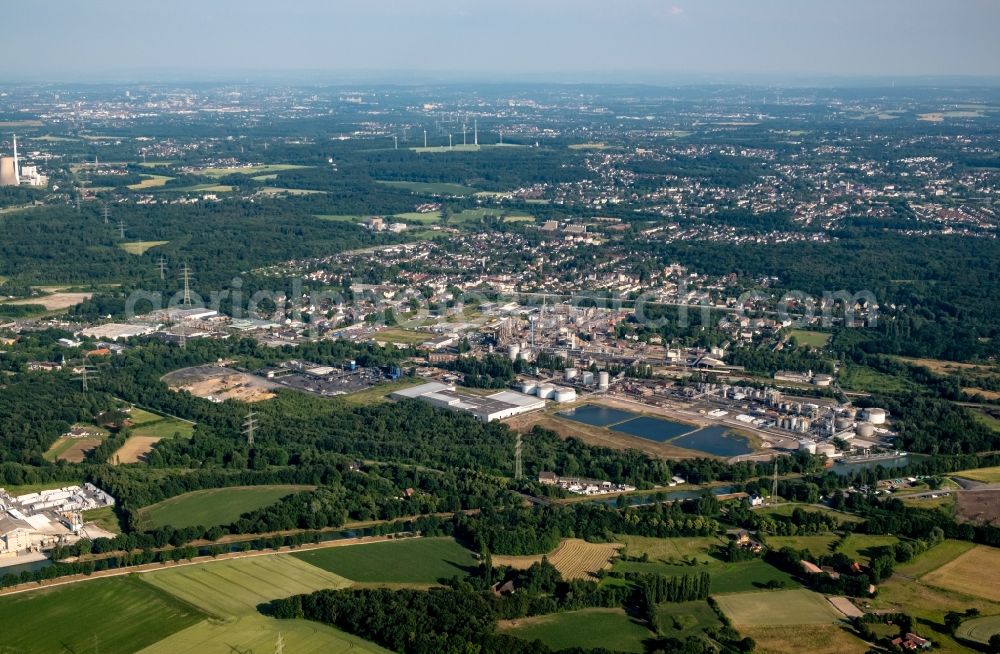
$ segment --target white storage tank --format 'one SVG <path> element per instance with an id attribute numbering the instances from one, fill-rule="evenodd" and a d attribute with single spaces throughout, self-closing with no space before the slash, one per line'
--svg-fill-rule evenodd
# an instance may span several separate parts
<path id="1" fill-rule="evenodd" d="M 880 425 L 885 423 L 886 419 L 886 410 L 879 408 L 870 408 L 866 410 L 865 414 L 867 421 L 875 425 Z"/>
<path id="2" fill-rule="evenodd" d="M 577 377 L 578 373 L 577 369 L 574 367 L 568 367 L 570 368 L 565 368 L 564 372 L 565 380 L 568 381 L 572 381 Z"/>
<path id="3" fill-rule="evenodd" d="M 520 346 L 517 344 L 511 344 L 508 348 L 508 355 L 511 361 L 516 361 L 520 353 Z"/>
<path id="4" fill-rule="evenodd" d="M 861 438 L 869 438 L 873 437 L 875 433 L 875 429 L 873 424 L 869 422 L 862 422 L 857 425 L 856 431 L 857 435 Z"/>
<path id="5" fill-rule="evenodd" d="M 608 371 L 600 371 L 598 377 L 598 388 L 601 390 L 607 390 L 609 387 L 609 383 L 610 379 Z"/>
<path id="6" fill-rule="evenodd" d="M 540 385 L 536 387 L 535 392 L 538 397 L 542 399 L 550 399 L 554 396 L 555 392 L 555 387 L 551 384 L 546 383 Z"/>
<path id="7" fill-rule="evenodd" d="M 576 400 L 576 393 L 574 389 L 563 387 L 559 387 L 555 389 L 553 400 L 560 403 L 572 402 Z"/>
<path id="8" fill-rule="evenodd" d="M 832 457 L 837 451 L 837 449 L 833 444 L 826 443 L 817 445 L 815 453 L 825 455 L 828 457 Z"/>
<path id="9" fill-rule="evenodd" d="M 530 395 L 534 394 L 537 387 L 537 383 L 533 381 L 528 380 L 521 382 L 520 387 L 522 393 Z"/>
<path id="10" fill-rule="evenodd" d="M 588 371 L 584 371 L 581 376 L 581 380 L 584 385 L 593 385 L 594 381 L 594 376 L 592 372 Z"/>
<path id="11" fill-rule="evenodd" d="M 841 417 L 836 419 L 835 424 L 836 430 L 841 431 L 846 430 L 850 428 L 852 424 L 851 420 L 845 417 Z"/>
<path id="12" fill-rule="evenodd" d="M 798 449 L 801 451 L 805 451 L 811 454 L 815 454 L 817 451 L 817 443 L 814 441 L 805 439 L 800 441 Z"/>

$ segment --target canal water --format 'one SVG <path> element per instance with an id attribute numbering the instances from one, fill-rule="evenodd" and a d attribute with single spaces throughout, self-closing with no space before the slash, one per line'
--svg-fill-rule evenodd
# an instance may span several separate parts
<path id="1" fill-rule="evenodd" d="M 586 405 L 558 413 L 559 416 L 588 425 L 607 428 L 617 432 L 655 442 L 665 443 L 717 456 L 726 457 L 748 454 L 753 451 L 747 440 L 723 426 L 711 426 L 699 429 L 694 426 L 657 417 L 643 416 L 629 411 L 593 405 Z"/>

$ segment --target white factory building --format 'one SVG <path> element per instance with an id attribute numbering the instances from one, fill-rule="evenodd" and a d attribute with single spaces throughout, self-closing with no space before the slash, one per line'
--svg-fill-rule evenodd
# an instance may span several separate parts
<path id="1" fill-rule="evenodd" d="M 467 412 L 480 421 L 484 423 L 507 418 L 524 413 L 545 408 L 545 400 L 515 391 L 502 391 L 486 396 L 479 396 L 460 393 L 452 385 L 436 382 L 430 382 L 404 389 L 391 393 L 390 397 L 397 400 L 410 399 L 419 399 L 438 407 Z"/>

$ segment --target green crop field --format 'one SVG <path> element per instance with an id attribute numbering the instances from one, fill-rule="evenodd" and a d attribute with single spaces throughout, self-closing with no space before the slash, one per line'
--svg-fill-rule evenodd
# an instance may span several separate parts
<path id="1" fill-rule="evenodd" d="M 140 520 L 145 528 L 153 529 L 168 525 L 178 528 L 193 526 L 209 526 L 230 524 L 239 518 L 242 514 L 274 504 L 283 497 L 296 492 L 313 489 L 313 486 L 291 485 L 266 485 L 260 486 L 223 488 L 194 491 L 164 500 L 158 503 L 140 509 Z"/>
<path id="2" fill-rule="evenodd" d="M 898 565 L 895 569 L 899 574 L 907 577 L 918 578 L 950 562 L 976 546 L 972 543 L 967 541 L 951 540 L 945 540 L 929 550 L 919 555 L 907 563 Z"/>
<path id="3" fill-rule="evenodd" d="M 440 183 L 409 181 L 389 181 L 377 180 L 379 184 L 411 191 L 418 194 L 466 196 L 475 193 L 477 189 L 460 184 L 452 183 Z"/>
<path id="4" fill-rule="evenodd" d="M 302 620 L 278 620 L 261 615 L 256 606 L 271 600 L 328 588 L 344 588 L 350 583 L 338 576 L 311 566 L 288 555 L 267 555 L 248 558 L 179 566 L 142 575 L 144 581 L 202 609 L 214 618 L 180 631 L 142 651 L 146 654 L 199 654 L 203 652 L 273 652 L 280 635 L 286 652 L 314 654 L 353 652 L 380 654 L 386 650 L 323 624 Z"/>
<path id="5" fill-rule="evenodd" d="M 618 652 L 644 652 L 643 641 L 653 635 L 643 624 L 630 617 L 622 609 L 606 609 L 598 608 L 560 613 L 512 621 L 503 625 L 502 632 L 529 641 L 540 640 L 554 650 L 573 648 L 604 648 Z"/>
<path id="6" fill-rule="evenodd" d="M 142 255 L 149 249 L 167 244 L 170 241 L 139 241 L 135 242 L 130 242 L 120 243 L 119 247 L 130 254 L 138 255 Z"/>
<path id="7" fill-rule="evenodd" d="M 763 626 L 826 624 L 837 622 L 842 616 L 828 601 L 823 595 L 803 589 L 772 591 L 715 596 L 716 600 L 723 611 L 737 627 L 745 625 L 750 627 Z"/>
<path id="8" fill-rule="evenodd" d="M 894 545 L 899 542 L 899 538 L 892 536 L 875 536 L 860 534 L 851 534 L 840 548 L 839 551 L 851 558 L 865 564 L 869 561 L 872 549 L 885 546 Z"/>
<path id="9" fill-rule="evenodd" d="M 344 395 L 339 397 L 340 400 L 349 404 L 359 406 L 368 406 L 372 404 L 388 401 L 388 394 L 404 388 L 416 385 L 423 381 L 418 378 L 404 377 L 398 380 L 379 384 L 375 386 L 362 390 Z"/>
<path id="10" fill-rule="evenodd" d="M 702 633 L 705 628 L 721 627 L 721 622 L 715 612 L 706 601 L 691 601 L 675 603 L 670 602 L 659 605 L 657 613 L 660 628 L 666 636 L 681 639 Z"/>
<path id="11" fill-rule="evenodd" d="M 322 214 L 314 216 L 318 219 L 326 221 L 339 222 L 360 222 L 366 218 L 367 216 L 342 214 Z"/>
<path id="12" fill-rule="evenodd" d="M 820 332 L 804 330 L 789 330 L 789 336 L 794 337 L 799 345 L 816 348 L 821 348 L 825 346 L 831 337 L 831 334 Z"/>
<path id="13" fill-rule="evenodd" d="M 292 654 L 392 654 L 387 650 L 327 625 L 306 620 L 279 620 L 259 615 L 247 614 L 221 622 L 211 620 L 202 622 L 177 633 L 141 651 L 140 654 L 200 654 L 218 652 L 228 654 L 261 652 L 266 653 L 275 652 L 279 636 L 283 644 L 283 651 Z"/>
<path id="14" fill-rule="evenodd" d="M 612 570 L 618 572 L 634 572 L 672 576 L 707 572 L 711 577 L 711 593 L 731 593 L 757 590 L 770 581 L 780 581 L 791 587 L 798 587 L 799 583 L 790 575 L 759 559 L 751 561 L 728 563 L 717 560 L 707 565 L 699 564 L 695 565 L 671 564 L 651 561 L 647 563 L 615 561 Z"/>
<path id="15" fill-rule="evenodd" d="M 293 556 L 282 554 L 274 554 L 189 565 L 182 565 L 144 574 L 145 581 L 197 607 L 207 613 L 222 619 L 256 611 L 259 603 L 323 589 L 340 589 L 349 586 L 350 582 L 340 576 L 308 564 Z"/>
<path id="16" fill-rule="evenodd" d="M 190 438 L 193 432 L 194 425 L 188 422 L 177 419 L 167 418 L 145 423 L 132 428 L 132 436 L 143 436 L 163 438 L 171 438 L 177 435 L 184 438 Z"/>
<path id="17" fill-rule="evenodd" d="M 158 421 L 163 419 L 163 416 L 138 408 L 133 407 L 129 413 L 130 420 L 132 421 L 133 425 L 138 425 Z"/>
<path id="18" fill-rule="evenodd" d="M 0 597 L 0 652 L 37 653 L 73 652 L 77 654 L 92 654 L 116 652 L 135 652 L 172 634 L 204 620 L 205 616 L 195 608 L 133 577 L 119 577 L 84 582 L 71 585 Z"/>
<path id="19" fill-rule="evenodd" d="M 350 546 L 326 548 L 301 552 L 292 555 L 298 559 L 356 582 L 369 583 L 437 583 L 439 579 L 463 575 L 478 564 L 474 555 L 451 538 L 416 538 L 402 540 Z"/>
<path id="20" fill-rule="evenodd" d="M 1000 634 L 1000 615 L 982 617 L 964 621 L 956 631 L 957 636 L 964 639 L 983 644 L 987 644 L 991 636 L 995 634 Z"/>
<path id="21" fill-rule="evenodd" d="M 821 506 L 798 503 L 783 503 L 761 509 L 767 513 L 785 516 L 791 516 L 796 509 L 800 509 L 807 512 L 818 513 L 822 513 L 835 518 L 841 522 L 851 522 L 858 523 L 864 521 L 861 517 L 841 511 Z"/>
<path id="22" fill-rule="evenodd" d="M 114 511 L 114 507 L 109 506 L 85 511 L 81 514 L 84 523 L 92 522 L 96 524 L 100 527 L 112 533 L 121 533 L 121 526 L 118 517 Z"/>
<path id="23" fill-rule="evenodd" d="M 982 468 L 962 471 L 954 474 L 956 476 L 986 483 L 996 483 L 1000 482 L 1000 465 L 994 467 Z"/>

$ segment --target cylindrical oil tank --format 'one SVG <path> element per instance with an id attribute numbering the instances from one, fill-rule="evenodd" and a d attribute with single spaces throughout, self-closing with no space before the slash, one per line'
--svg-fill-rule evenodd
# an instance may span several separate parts
<path id="1" fill-rule="evenodd" d="M 528 380 L 521 382 L 520 388 L 522 393 L 529 394 L 534 394 L 537 387 L 536 382 Z"/>
<path id="2" fill-rule="evenodd" d="M 573 367 L 568 367 L 570 368 L 565 368 L 564 372 L 565 380 L 568 381 L 574 380 L 577 377 L 578 373 L 577 369 Z"/>
<path id="3" fill-rule="evenodd" d="M 546 383 L 540 385 L 536 387 L 535 392 L 538 397 L 542 399 L 551 399 L 554 395 L 555 391 L 555 387 L 551 384 Z"/>
<path id="4" fill-rule="evenodd" d="M 859 437 L 864 438 L 869 438 L 874 436 L 875 432 L 874 425 L 869 422 L 862 422 L 857 425 L 856 432 Z"/>
<path id="5" fill-rule="evenodd" d="M 833 444 L 825 443 L 817 445 L 816 449 L 816 453 L 828 456 L 828 457 L 832 456 L 837 452 L 837 448 Z"/>
<path id="6" fill-rule="evenodd" d="M 848 418 L 844 417 L 840 417 L 835 420 L 835 426 L 838 431 L 842 431 L 850 428 L 853 422 Z"/>
<path id="7" fill-rule="evenodd" d="M 886 410 L 879 408 L 868 408 L 865 413 L 868 422 L 870 422 L 875 425 L 885 424 L 886 418 Z"/>
<path id="8" fill-rule="evenodd" d="M 517 344 L 511 344 L 508 348 L 508 355 L 511 361 L 516 361 L 520 353 L 520 346 Z"/>
<path id="9" fill-rule="evenodd" d="M 574 389 L 563 387 L 559 387 L 555 389 L 553 400 L 560 403 L 571 402 L 576 401 L 576 393 Z"/>
<path id="10" fill-rule="evenodd" d="M 805 451 L 811 454 L 815 454 L 817 450 L 817 442 L 810 440 L 800 440 L 798 449 L 801 451 Z"/>
<path id="11" fill-rule="evenodd" d="M 609 388 L 610 381 L 610 377 L 608 371 L 600 371 L 598 377 L 598 385 L 599 389 L 604 390 Z"/>

